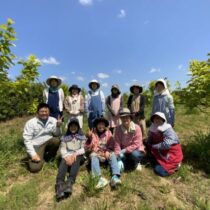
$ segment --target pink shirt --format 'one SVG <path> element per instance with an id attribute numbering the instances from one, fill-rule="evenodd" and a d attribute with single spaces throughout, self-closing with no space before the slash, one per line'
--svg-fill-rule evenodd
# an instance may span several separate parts
<path id="1" fill-rule="evenodd" d="M 144 146 L 142 140 L 142 133 L 140 127 L 132 122 L 131 121 L 131 125 L 129 131 L 126 131 L 124 127 L 121 125 L 116 128 L 114 139 L 115 142 L 114 151 L 116 155 L 119 155 L 121 150 L 124 149 L 126 149 L 126 153 L 130 153 L 134 151 L 134 150 L 138 150 L 144 152 Z"/>

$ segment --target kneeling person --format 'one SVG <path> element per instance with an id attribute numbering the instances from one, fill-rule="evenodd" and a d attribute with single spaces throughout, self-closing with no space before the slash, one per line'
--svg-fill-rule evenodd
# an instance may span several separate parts
<path id="1" fill-rule="evenodd" d="M 61 129 L 60 127 L 62 123 L 61 119 L 56 120 L 55 118 L 49 116 L 49 108 L 48 104 L 44 103 L 40 103 L 38 106 L 37 111 L 37 116 L 26 122 L 23 133 L 24 143 L 26 147 L 26 150 L 29 156 L 30 157 L 28 167 L 29 165 L 29 170 L 32 172 L 38 172 L 42 169 L 44 161 L 44 159 L 46 160 L 50 160 L 50 159 L 55 157 L 60 144 L 60 140 L 57 138 L 53 138 L 53 137 L 61 135 Z"/>

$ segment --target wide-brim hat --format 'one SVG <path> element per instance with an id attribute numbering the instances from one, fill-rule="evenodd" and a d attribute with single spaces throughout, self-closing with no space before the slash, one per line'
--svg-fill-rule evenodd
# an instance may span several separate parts
<path id="1" fill-rule="evenodd" d="M 103 117 L 95 119 L 93 123 L 94 127 L 95 127 L 101 122 L 103 122 L 105 125 L 106 128 L 107 126 L 108 128 L 109 124 L 108 120 Z"/>
<path id="2" fill-rule="evenodd" d="M 134 90 L 132 90 L 136 87 L 139 88 L 139 93 L 142 93 L 143 89 L 143 87 L 141 85 L 137 84 L 133 84 L 130 88 L 130 92 L 133 93 L 134 93 Z"/>
<path id="3" fill-rule="evenodd" d="M 77 89 L 79 93 L 81 90 L 82 89 L 77 86 L 79 85 L 75 85 L 75 84 L 69 87 L 69 92 L 72 92 L 73 89 Z"/>
<path id="4" fill-rule="evenodd" d="M 155 112 L 151 117 L 151 122 L 153 122 L 155 117 L 156 116 L 161 117 L 159 118 L 163 119 L 164 122 L 167 122 L 166 118 L 164 113 L 160 112 Z"/>
<path id="5" fill-rule="evenodd" d="M 75 124 L 79 127 L 77 128 L 80 129 L 80 125 L 78 119 L 77 118 L 73 118 L 69 121 L 68 126 L 68 130 L 70 126 L 70 125 Z"/>
<path id="6" fill-rule="evenodd" d="M 55 81 L 56 79 L 58 83 L 58 87 L 60 84 L 61 86 L 62 80 L 56 76 L 50 76 L 46 81 L 47 85 L 50 86 L 50 81 L 54 79 Z"/>
<path id="7" fill-rule="evenodd" d="M 128 116 L 132 116 L 132 115 L 129 109 L 128 108 L 124 108 L 119 112 L 119 116 L 122 117 Z"/>
<path id="8" fill-rule="evenodd" d="M 117 89 L 119 94 L 121 93 L 119 86 L 117 84 L 113 84 L 115 85 L 112 85 L 111 90 L 113 89 Z"/>
<path id="9" fill-rule="evenodd" d="M 100 83 L 96 80 L 95 79 L 90 81 L 88 86 L 89 86 L 90 89 L 92 89 L 91 85 L 94 83 L 97 84 L 97 89 L 100 88 Z"/>

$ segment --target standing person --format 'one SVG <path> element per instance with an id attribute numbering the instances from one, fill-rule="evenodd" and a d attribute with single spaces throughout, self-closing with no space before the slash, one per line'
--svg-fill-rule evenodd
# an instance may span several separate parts
<path id="1" fill-rule="evenodd" d="M 174 173 L 181 165 L 181 163 L 183 159 L 183 155 L 180 143 L 178 138 L 175 132 L 171 126 L 172 125 L 168 124 L 165 116 L 163 112 L 157 112 L 152 115 L 151 120 L 152 124 L 149 129 L 149 133 L 147 143 L 149 152 L 155 160 L 156 164 L 155 163 L 154 171 L 160 176 L 168 176 Z"/>
<path id="2" fill-rule="evenodd" d="M 120 90 L 118 85 L 116 84 L 112 86 L 111 91 L 111 95 L 108 96 L 106 100 L 106 105 L 108 109 L 108 114 L 109 124 L 110 128 L 109 128 L 112 133 L 113 133 L 115 127 L 119 125 L 120 125 L 121 121 L 120 120 L 119 113 L 121 109 L 122 111 L 123 106 L 123 102 Z"/>
<path id="3" fill-rule="evenodd" d="M 60 86 L 62 82 L 61 79 L 55 76 L 50 76 L 46 81 L 46 82 L 49 87 L 45 89 L 44 88 L 43 94 L 44 102 L 48 104 L 50 109 L 50 116 L 51 116 L 57 119 L 63 115 L 63 110 L 64 94 L 63 89 L 58 87 Z"/>
<path id="4" fill-rule="evenodd" d="M 106 178 L 102 177 L 100 166 L 100 162 L 108 162 L 109 165 L 111 169 L 112 178 L 110 183 L 111 187 L 115 187 L 120 184 L 121 184 L 120 175 L 120 170 L 119 170 L 116 156 L 113 151 L 114 149 L 114 143 L 111 131 L 109 129 L 108 131 L 109 122 L 104 118 L 97 118 L 94 122 L 94 129 L 89 134 L 88 140 L 86 144 L 86 150 L 90 152 L 91 164 L 91 170 L 93 177 L 98 177 L 99 179 L 98 184 L 97 182 L 96 188 L 99 189 L 104 187 L 108 184 L 108 180 Z"/>
<path id="5" fill-rule="evenodd" d="M 85 109 L 87 113 L 88 121 L 88 125 L 90 129 L 92 129 L 94 120 L 105 115 L 105 97 L 103 92 L 99 89 L 100 87 L 100 85 L 98 81 L 96 80 L 91 80 L 89 83 L 89 87 L 90 89 L 87 94 L 85 100 Z"/>
<path id="6" fill-rule="evenodd" d="M 171 124 L 172 127 L 174 127 L 175 115 L 175 109 L 172 96 L 169 92 L 166 81 L 164 79 L 160 79 L 156 81 L 155 86 L 155 93 L 153 98 L 152 115 L 157 112 L 161 112 L 164 113 L 168 123 Z"/>
<path id="7" fill-rule="evenodd" d="M 128 170 L 132 169 L 141 170 L 141 166 L 140 162 L 142 158 L 145 154 L 144 149 L 142 138 L 142 135 L 140 127 L 132 121 L 131 113 L 129 109 L 127 108 L 122 108 L 124 109 L 120 112 L 120 116 L 122 124 L 117 127 L 116 128 L 114 138 L 115 146 L 114 151 L 118 158 L 118 160 L 122 161 L 124 165 L 124 168 Z"/>
<path id="8" fill-rule="evenodd" d="M 84 98 L 81 93 L 81 89 L 76 85 L 72 85 L 69 89 L 69 91 L 70 95 L 66 97 L 65 101 L 64 102 L 64 106 L 68 114 L 68 122 L 73 118 L 77 118 L 79 122 L 81 130 L 83 126 L 83 122 L 84 104 Z"/>
<path id="9" fill-rule="evenodd" d="M 141 94 L 143 90 L 142 86 L 139 85 L 139 84 L 135 84 L 131 86 L 130 89 L 131 94 L 128 99 L 127 105 L 129 109 L 132 114 L 134 123 L 138 124 L 141 128 L 141 130 L 144 138 L 146 135 L 146 124 L 144 112 L 145 102 L 145 97 L 142 95 Z"/>
<path id="10" fill-rule="evenodd" d="M 86 138 L 81 129 L 79 123 L 78 119 L 74 119 L 72 118 L 68 124 L 67 132 L 66 133 L 61 139 L 61 153 L 62 159 L 60 163 L 56 180 L 55 191 L 56 189 L 56 196 L 57 200 L 61 199 L 72 194 L 72 186 L 75 182 L 77 174 L 78 173 L 81 162 L 83 162 L 84 158 L 84 152 L 85 154 L 84 146 L 86 139 Z M 68 176 L 66 182 L 65 179 L 65 178 L 68 172 Z"/>
<path id="11" fill-rule="evenodd" d="M 26 122 L 24 129 L 23 134 L 24 143 L 26 147 L 26 150 L 30 158 L 29 161 L 29 170 L 32 172 L 39 172 L 42 168 L 44 163 L 44 159 L 50 159 L 56 156 L 56 154 L 60 144 L 60 140 L 58 138 L 54 138 L 52 137 L 61 135 L 61 129 L 60 127 L 62 123 L 62 121 L 59 117 L 57 121 L 55 118 L 49 116 L 49 105 L 45 103 L 40 103 L 37 108 L 37 116 Z"/>

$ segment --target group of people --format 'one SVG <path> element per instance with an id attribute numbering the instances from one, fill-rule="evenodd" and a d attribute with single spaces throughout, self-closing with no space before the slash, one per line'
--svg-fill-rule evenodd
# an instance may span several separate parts
<path id="1" fill-rule="evenodd" d="M 32 172 L 37 172 L 41 170 L 45 159 L 49 160 L 55 156 L 60 146 L 61 159 L 56 179 L 55 192 L 58 200 L 71 195 L 72 189 L 81 164 L 87 157 L 90 164 L 91 174 L 97 181 L 96 188 L 100 189 L 106 186 L 109 182 L 102 174 L 100 167 L 101 162 L 110 166 L 111 176 L 110 185 L 114 188 L 121 184 L 120 174 L 125 170 L 141 170 L 141 160 L 147 153 L 153 164 L 155 172 L 161 176 L 167 176 L 174 173 L 180 167 L 183 157 L 182 150 L 177 136 L 174 130 L 174 108 L 173 99 L 168 90 L 165 80 L 161 79 L 156 81 L 151 118 L 151 125 L 148 130 L 147 136 L 145 117 L 144 113 L 145 99 L 142 94 L 143 88 L 139 84 L 135 84 L 130 87 L 131 94 L 128 99 L 127 106 L 124 105 L 120 89 L 116 84 L 111 87 L 111 93 L 106 99 L 103 92 L 100 88 L 100 83 L 96 80 L 89 81 L 89 90 L 84 98 L 81 93 L 81 89 L 76 84 L 69 87 L 69 96 L 64 97 L 64 93 L 60 85 L 62 81 L 57 76 L 52 76 L 46 80 L 48 88 L 43 91 L 44 99 L 44 103 L 39 104 L 37 110 L 37 116 L 28 121 L 25 126 L 23 134 L 24 142 L 29 158 L 29 170 Z M 66 133 L 62 136 L 63 110 L 67 112 L 68 116 L 66 128 Z M 89 131 L 86 135 L 83 131 L 83 116 L 85 112 L 87 114 Z"/>

